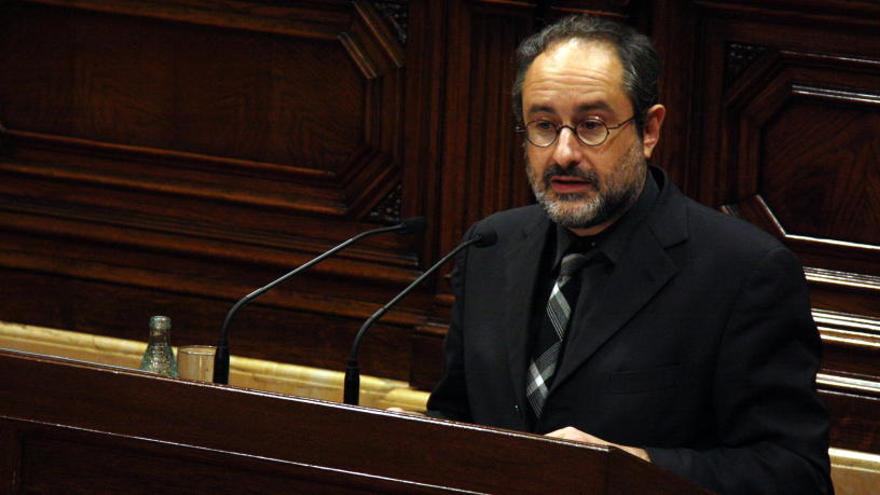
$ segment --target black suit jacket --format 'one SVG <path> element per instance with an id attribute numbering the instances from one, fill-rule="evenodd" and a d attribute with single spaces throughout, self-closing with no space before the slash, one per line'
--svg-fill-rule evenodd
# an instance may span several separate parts
<path id="1" fill-rule="evenodd" d="M 589 314 L 575 314 L 568 332 L 562 363 L 554 378 L 543 414 L 534 430 L 541 434 L 569 425 L 614 443 L 646 448 L 654 463 L 721 493 L 830 493 L 826 413 L 815 394 L 814 381 L 819 362 L 820 342 L 811 314 L 803 271 L 796 257 L 774 238 L 747 223 L 699 205 L 682 195 L 658 169 L 651 169 L 662 190 L 651 212 L 637 228 Z M 445 349 L 445 374 L 428 403 L 429 414 L 498 427 L 527 430 L 525 386 L 530 337 L 529 326 L 538 267 L 551 224 L 541 208 L 535 205 L 494 214 L 473 227 L 466 237 L 487 226 L 498 232 L 498 243 L 488 248 L 468 248 L 457 260 L 452 282 L 456 300 Z"/>

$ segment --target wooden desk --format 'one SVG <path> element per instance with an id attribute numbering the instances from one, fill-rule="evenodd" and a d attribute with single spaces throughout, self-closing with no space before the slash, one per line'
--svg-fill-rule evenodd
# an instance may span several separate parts
<path id="1" fill-rule="evenodd" d="M 703 492 L 690 483 L 616 449 L 558 441 L 532 435 L 230 387 L 168 379 L 126 369 L 0 349 L 0 479 L 1 492 L 78 493 L 511 493 L 683 494 Z"/>

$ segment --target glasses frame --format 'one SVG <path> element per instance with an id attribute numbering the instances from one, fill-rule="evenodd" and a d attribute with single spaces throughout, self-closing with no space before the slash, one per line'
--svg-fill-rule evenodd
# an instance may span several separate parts
<path id="1" fill-rule="evenodd" d="M 600 146 L 607 141 L 612 131 L 619 129 L 630 123 L 635 119 L 634 115 L 614 126 L 610 126 L 600 119 L 586 119 L 573 126 L 566 124 L 556 124 L 551 121 L 544 119 L 536 119 L 516 128 L 516 132 L 524 134 L 526 140 L 532 145 L 541 148 L 547 148 L 553 146 L 558 140 L 562 129 L 568 128 L 580 143 L 586 146 L 593 147 Z M 556 130 L 555 137 L 549 143 L 542 145 L 534 143 L 529 137 L 528 126 L 536 122 L 547 122 L 553 125 Z M 581 138 L 577 131 L 577 127 L 587 121 L 601 124 L 605 129 L 605 135 L 602 140 L 594 144 L 588 143 Z"/>

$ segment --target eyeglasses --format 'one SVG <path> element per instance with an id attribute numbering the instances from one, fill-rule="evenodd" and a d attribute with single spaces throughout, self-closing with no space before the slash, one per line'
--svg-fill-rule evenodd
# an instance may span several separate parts
<path id="1" fill-rule="evenodd" d="M 633 116 L 615 126 L 609 126 L 601 120 L 594 118 L 583 120 L 574 127 L 570 125 L 560 125 L 547 120 L 536 120 L 528 123 L 523 127 L 517 127 L 517 132 L 524 133 L 528 142 L 537 147 L 545 148 L 554 144 L 563 128 L 569 128 L 580 142 L 588 146 L 598 146 L 604 143 L 612 130 L 618 129 L 633 121 L 635 116 Z"/>

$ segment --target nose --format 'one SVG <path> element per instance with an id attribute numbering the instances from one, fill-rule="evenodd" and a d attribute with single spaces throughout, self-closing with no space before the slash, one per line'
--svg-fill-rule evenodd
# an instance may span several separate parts
<path id="1" fill-rule="evenodd" d="M 556 163 L 564 168 L 566 168 L 573 164 L 576 165 L 581 161 L 582 156 L 582 146 L 572 129 L 568 127 L 565 127 L 560 130 L 556 143 L 554 145 L 553 158 Z"/>

